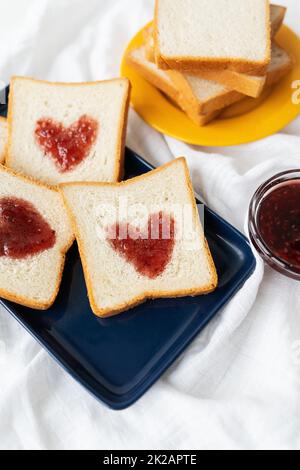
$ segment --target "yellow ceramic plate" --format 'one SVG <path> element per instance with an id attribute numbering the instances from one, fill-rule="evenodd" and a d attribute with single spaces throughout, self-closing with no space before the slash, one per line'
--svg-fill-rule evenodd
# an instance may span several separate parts
<path id="1" fill-rule="evenodd" d="M 277 37 L 277 42 L 286 50 L 294 55 L 296 63 L 292 72 L 282 80 L 268 93 L 253 104 L 254 100 L 249 98 L 249 105 L 245 107 L 245 100 L 239 113 L 239 108 L 235 110 L 236 117 L 225 118 L 219 119 L 203 127 L 197 126 L 182 112 L 174 106 L 157 90 L 134 71 L 126 62 L 125 57 L 127 52 L 142 45 L 144 37 L 144 28 L 132 39 L 125 52 L 121 67 L 121 75 L 129 78 L 132 84 L 132 94 L 131 101 L 134 108 L 147 123 L 159 131 L 170 136 L 191 144 L 209 146 L 222 146 L 237 145 L 261 139 L 280 131 L 300 114 L 300 103 L 293 104 L 292 97 L 296 90 L 291 87 L 295 81 L 300 81 L 300 40 L 294 32 L 284 25 Z"/>

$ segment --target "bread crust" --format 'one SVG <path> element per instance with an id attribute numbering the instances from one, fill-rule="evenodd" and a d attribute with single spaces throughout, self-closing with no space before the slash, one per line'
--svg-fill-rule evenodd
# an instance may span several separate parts
<path id="1" fill-rule="evenodd" d="M 59 292 L 60 287 L 64 269 L 66 254 L 73 244 L 75 239 L 74 232 L 64 247 L 60 249 L 61 259 L 60 268 L 57 276 L 56 283 L 54 289 L 53 294 L 49 300 L 45 302 L 38 302 L 32 299 L 25 297 L 19 296 L 8 291 L 0 288 L 0 297 L 7 300 L 24 306 L 36 310 L 46 310 L 50 308 L 54 303 L 56 299 Z M 0 171 L 5 172 L 27 183 L 43 188 L 47 189 L 56 193 L 57 194 L 61 194 L 58 188 L 44 184 L 40 182 L 4 166 L 0 164 Z"/>
<path id="2" fill-rule="evenodd" d="M 102 83 L 118 82 L 123 81 L 127 86 L 127 93 L 123 102 L 118 137 L 119 144 L 117 152 L 114 176 L 115 181 L 121 181 L 124 170 L 124 164 L 125 144 L 130 98 L 131 85 L 129 80 L 126 78 L 119 78 L 108 80 L 89 82 L 76 83 L 58 82 L 53 82 L 34 79 L 30 77 L 14 76 L 11 78 L 8 111 L 8 116 L 7 120 L 8 124 L 8 139 L 5 163 L 6 166 L 10 167 L 10 163 L 12 142 L 12 125 L 13 119 L 14 97 L 14 85 L 17 80 L 26 80 L 35 83 L 39 83 L 46 84 L 50 86 L 63 86 L 70 87 L 89 86 Z"/>
<path id="3" fill-rule="evenodd" d="M 63 191 L 64 187 L 73 186 L 108 186 L 125 187 L 134 184 L 135 182 L 142 181 L 154 173 L 159 173 L 176 162 L 181 160 L 184 164 L 186 180 L 192 205 L 194 210 L 194 220 L 197 225 L 202 231 L 202 227 L 198 215 L 197 207 L 188 167 L 184 157 L 180 157 L 150 172 L 120 183 L 97 183 L 89 182 L 69 183 L 61 184 L 60 188 L 73 228 L 78 245 L 84 273 L 91 309 L 95 315 L 102 318 L 106 318 L 120 314 L 149 300 L 161 298 L 176 298 L 188 296 L 197 296 L 211 293 L 217 288 L 218 282 L 218 276 L 215 265 L 207 242 L 205 238 L 205 250 L 212 276 L 212 281 L 206 286 L 200 288 L 186 289 L 181 290 L 175 293 L 166 291 L 156 292 L 146 291 L 142 294 L 133 298 L 130 302 L 118 305 L 113 309 L 103 309 L 99 308 L 95 300 L 91 278 L 84 248 L 84 244 L 79 232 L 75 216 Z"/>
<path id="4" fill-rule="evenodd" d="M 175 56 L 169 57 L 163 55 L 160 50 L 158 27 L 159 3 L 160 0 L 155 0 L 154 31 L 154 45 L 156 62 L 159 67 L 164 70 L 173 69 L 183 72 L 207 70 L 207 69 L 216 70 L 229 69 L 234 71 L 251 75 L 261 76 L 265 75 L 269 64 L 271 60 L 271 34 L 270 11 L 270 4 L 269 0 L 265 0 L 266 4 L 266 12 L 267 47 L 265 59 L 261 61 L 250 61 L 243 59 L 229 58 L 216 58 L 204 57 L 198 58 L 186 56 L 186 57 Z"/>
<path id="5" fill-rule="evenodd" d="M 6 125 L 6 143 L 3 149 L 2 153 L 0 153 L 0 164 L 4 162 L 6 157 L 7 149 L 8 142 L 7 141 L 8 140 L 7 135 L 7 119 L 1 116 L 0 117 L 0 122 Z"/>
<path id="6" fill-rule="evenodd" d="M 122 107 L 118 142 L 119 140 L 118 153 L 118 157 L 115 172 L 115 181 L 118 182 L 122 180 L 124 175 L 124 167 L 125 151 L 125 147 L 127 128 L 128 117 L 129 111 L 130 101 L 131 89 L 131 85 L 130 81 L 126 78 L 128 90 Z"/>
<path id="7" fill-rule="evenodd" d="M 264 61 L 260 62 L 251 62 L 244 60 L 237 60 L 233 58 L 229 59 L 218 59 L 218 62 L 210 59 L 211 58 L 202 58 L 200 64 L 199 60 L 192 57 L 174 57 L 170 58 L 163 55 L 156 49 L 155 57 L 156 56 L 157 65 L 163 70 L 173 69 L 182 72 L 189 73 L 191 70 L 195 72 L 200 72 L 207 69 L 217 71 L 227 69 L 241 73 L 257 76 L 264 76 L 266 72 L 271 59 L 271 55 L 268 55 Z"/>

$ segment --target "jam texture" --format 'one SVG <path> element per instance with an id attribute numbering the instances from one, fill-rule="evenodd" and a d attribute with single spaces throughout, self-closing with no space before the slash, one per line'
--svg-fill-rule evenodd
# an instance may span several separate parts
<path id="1" fill-rule="evenodd" d="M 283 184 L 269 193 L 263 200 L 261 204 L 258 216 L 259 227 L 261 235 L 265 243 L 276 256 L 287 263 L 296 267 L 300 267 L 300 181 L 296 180 Z"/>
<path id="2" fill-rule="evenodd" d="M 49 118 L 43 118 L 37 121 L 35 132 L 35 138 L 37 143 L 43 150 L 46 155 L 54 160 L 59 172 L 64 173 L 72 170 L 82 162 L 89 154 L 93 145 L 96 141 L 99 129 L 98 121 L 86 115 L 82 115 L 72 126 L 66 127 L 61 123 L 55 121 Z"/>
<path id="3" fill-rule="evenodd" d="M 0 198 L 0 257 L 8 257 L 14 259 L 23 259 L 51 248 L 55 245 L 56 237 L 55 231 L 51 229 L 49 224 L 35 208 L 32 204 L 22 199 L 12 198 Z"/>
<path id="4" fill-rule="evenodd" d="M 167 214 L 161 212 L 159 213 L 150 215 L 148 221 L 147 226 L 140 231 L 127 223 L 116 224 L 108 229 L 108 240 L 113 249 L 126 259 L 130 263 L 132 263 L 137 271 L 144 276 L 150 279 L 154 279 L 163 273 L 171 260 L 175 244 L 175 221 L 173 217 Z"/>

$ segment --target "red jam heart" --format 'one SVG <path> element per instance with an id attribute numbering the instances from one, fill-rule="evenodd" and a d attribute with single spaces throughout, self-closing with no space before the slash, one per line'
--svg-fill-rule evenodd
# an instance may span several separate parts
<path id="1" fill-rule="evenodd" d="M 108 229 L 108 240 L 115 251 L 122 255 L 128 262 L 132 263 L 137 271 L 141 274 L 151 279 L 155 279 L 164 272 L 171 259 L 175 244 L 175 220 L 170 216 L 161 212 L 160 213 L 149 216 L 147 227 L 141 231 L 133 227 L 127 223 L 116 224 Z"/>
<path id="2" fill-rule="evenodd" d="M 51 248 L 55 245 L 56 235 L 47 222 L 31 203 L 21 199 L 13 198 L 2 198 L 0 201 L 0 257 L 7 257 L 15 259 L 23 259 L 29 256 L 34 255 Z"/>
<path id="3" fill-rule="evenodd" d="M 36 125 L 35 134 L 36 141 L 43 150 L 45 154 L 53 159 L 60 173 L 62 173 L 73 170 L 77 166 L 89 155 L 91 149 L 97 138 L 99 126 L 97 121 L 90 117 L 83 115 L 79 120 L 68 127 L 64 127 L 64 125 L 49 118 L 44 118 L 39 120 Z"/>

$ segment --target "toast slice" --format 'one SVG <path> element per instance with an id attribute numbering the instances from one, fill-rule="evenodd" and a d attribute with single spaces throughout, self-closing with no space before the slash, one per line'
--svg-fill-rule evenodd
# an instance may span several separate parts
<path id="1" fill-rule="evenodd" d="M 191 92 L 186 94 L 186 88 L 181 84 L 186 82 L 184 78 L 176 83 L 173 77 L 178 72 L 160 70 L 154 63 L 149 61 L 146 57 L 145 46 L 131 51 L 127 56 L 128 63 L 133 67 L 148 81 L 162 91 L 168 96 L 198 125 L 205 125 L 213 119 L 217 117 L 222 108 L 243 98 L 239 93 L 227 89 L 223 86 L 218 84 L 197 78 L 188 76 L 186 80 L 190 79 L 193 83 Z M 178 75 L 183 76 L 179 72 Z"/>
<path id="2" fill-rule="evenodd" d="M 120 313 L 141 303 L 148 299 L 171 297 L 194 296 L 211 292 L 217 288 L 217 273 L 200 222 L 187 165 L 184 158 L 179 158 L 164 166 L 149 173 L 119 184 L 83 183 L 65 184 L 61 186 L 65 202 L 71 216 L 78 243 L 92 310 L 98 317 L 106 317 Z"/>
<path id="3" fill-rule="evenodd" d="M 209 78 L 234 89 L 249 96 L 257 97 L 261 91 L 264 85 L 265 77 L 254 77 L 254 82 L 251 82 L 252 76 L 224 69 L 217 72 L 212 70 Z M 271 37 L 274 38 L 282 25 L 287 11 L 286 7 L 272 4 L 270 7 Z M 146 56 L 148 60 L 155 62 L 154 31 L 154 26 L 152 22 L 144 31 L 145 44 L 146 50 Z M 219 78 L 219 73 L 221 73 L 221 78 Z M 261 83 L 258 82 L 260 78 Z M 202 78 L 206 78 L 204 75 Z"/>
<path id="4" fill-rule="evenodd" d="M 5 158 L 5 154 L 7 143 L 7 133 L 8 135 L 7 126 L 7 120 L 4 118 L 0 117 L 0 164 L 2 164 L 4 162 Z"/>
<path id="5" fill-rule="evenodd" d="M 13 77 L 11 84 L 8 121 L 9 129 L 9 139 L 6 166 L 50 185 L 71 181 L 94 181 L 115 182 L 121 179 L 123 171 L 123 159 L 127 117 L 129 103 L 130 85 L 128 79 L 118 79 L 100 82 L 73 84 L 43 82 L 27 78 Z"/>
<path id="6" fill-rule="evenodd" d="M 58 293 L 61 281 L 65 258 L 65 254 L 73 242 L 74 238 L 69 219 L 65 209 L 61 195 L 58 191 L 49 188 L 15 173 L 1 165 L 0 170 L 0 297 L 34 309 L 47 309 L 53 304 Z"/>
<path id="7" fill-rule="evenodd" d="M 184 71 L 210 69 L 218 70 L 228 68 L 237 72 L 246 73 L 260 76 L 265 74 L 271 58 L 270 2 L 266 0 L 214 0 L 156 0 L 155 17 L 154 21 L 155 31 L 154 35 L 156 60 L 160 68 L 164 69 L 168 68 L 184 72 Z"/>

